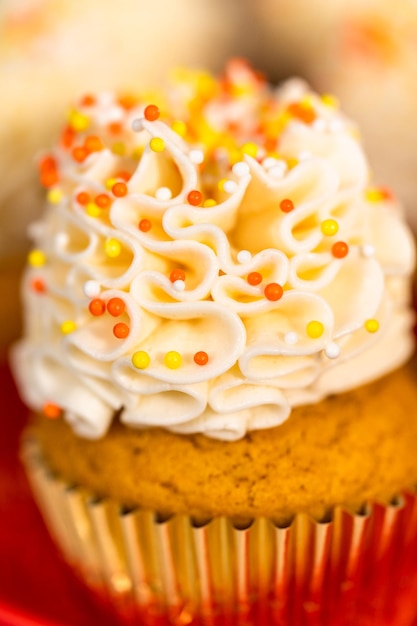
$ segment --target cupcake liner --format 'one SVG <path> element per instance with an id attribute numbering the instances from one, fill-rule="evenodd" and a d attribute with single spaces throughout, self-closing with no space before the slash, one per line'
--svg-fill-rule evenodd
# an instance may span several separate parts
<path id="1" fill-rule="evenodd" d="M 156 513 L 139 509 L 127 510 L 111 500 L 99 500 L 83 489 L 65 484 L 49 473 L 34 439 L 27 438 L 23 444 L 23 459 L 37 501 L 52 534 L 67 559 L 93 590 L 107 597 L 121 624 L 152 626 L 178 625 L 207 626 L 368 626 L 411 626 L 417 618 L 417 496 L 412 493 L 401 494 L 389 505 L 369 504 L 359 514 L 337 507 L 331 521 L 320 523 L 303 514 L 297 515 L 288 527 L 279 527 L 267 518 L 257 518 L 246 528 L 237 528 L 229 518 L 221 517 L 197 526 L 188 516 L 180 515 L 161 520 Z"/>

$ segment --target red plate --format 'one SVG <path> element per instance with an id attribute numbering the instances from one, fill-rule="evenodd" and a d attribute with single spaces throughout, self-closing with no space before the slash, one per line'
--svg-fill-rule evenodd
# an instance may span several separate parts
<path id="1" fill-rule="evenodd" d="M 61 557 L 46 531 L 39 513 L 32 499 L 27 481 L 18 458 L 19 437 L 27 417 L 27 411 L 19 399 L 10 372 L 3 362 L 0 366 L 1 413 L 0 426 L 0 626 L 91 626 L 97 624 L 101 626 L 114 626 L 114 621 L 77 578 Z"/>

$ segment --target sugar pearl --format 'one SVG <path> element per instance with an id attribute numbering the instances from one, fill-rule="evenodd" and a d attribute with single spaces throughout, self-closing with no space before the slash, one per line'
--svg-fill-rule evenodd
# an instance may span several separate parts
<path id="1" fill-rule="evenodd" d="M 334 342 L 331 342 L 326 346 L 325 351 L 326 356 L 330 359 L 336 359 L 340 354 L 340 348 L 338 344 Z"/>
<path id="2" fill-rule="evenodd" d="M 293 331 L 288 331 L 290 332 L 285 333 L 284 338 L 285 343 L 292 345 L 296 344 L 298 341 L 298 335 L 297 333 Z"/>
<path id="3" fill-rule="evenodd" d="M 223 186 L 224 191 L 229 194 L 231 194 L 235 192 L 237 190 L 238 186 L 236 182 L 231 180 L 226 180 Z"/>
<path id="4" fill-rule="evenodd" d="M 204 160 L 204 154 L 202 150 L 196 149 L 194 149 L 189 152 L 189 157 L 191 161 L 195 164 L 201 164 Z"/>
<path id="5" fill-rule="evenodd" d="M 183 280 L 178 279 L 173 282 L 173 287 L 176 291 L 180 292 L 185 290 L 185 281 Z"/>
<path id="6" fill-rule="evenodd" d="M 93 280 L 89 280 L 84 283 L 83 288 L 83 292 L 85 296 L 89 298 L 93 298 L 97 297 L 100 293 L 101 289 L 100 290 L 100 285 L 97 281 Z"/>
<path id="7" fill-rule="evenodd" d="M 361 252 L 363 257 L 368 258 L 370 258 L 374 256 L 375 252 L 375 247 L 370 244 L 364 244 L 361 248 Z"/>
<path id="8" fill-rule="evenodd" d="M 141 119 L 134 119 L 132 122 L 132 130 L 135 132 L 139 132 L 143 130 L 143 120 Z"/>
<path id="9" fill-rule="evenodd" d="M 250 262 L 252 258 L 252 254 L 247 250 L 240 250 L 237 255 L 237 259 L 239 263 L 245 264 Z"/>
<path id="10" fill-rule="evenodd" d="M 161 187 L 157 189 L 155 193 L 155 197 L 159 200 L 163 200 L 164 201 L 169 200 L 172 198 L 172 194 L 171 190 L 167 187 Z"/>
<path id="11" fill-rule="evenodd" d="M 247 175 L 250 171 L 249 165 L 246 163 L 242 161 L 235 163 L 232 168 L 233 173 L 237 176 L 240 177 Z"/>

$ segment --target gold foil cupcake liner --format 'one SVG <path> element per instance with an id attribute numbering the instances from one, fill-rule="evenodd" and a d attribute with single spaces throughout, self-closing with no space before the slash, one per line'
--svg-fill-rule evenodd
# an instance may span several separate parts
<path id="1" fill-rule="evenodd" d="M 331 521 L 319 523 L 300 513 L 287 527 L 279 527 L 268 518 L 257 518 L 246 528 L 237 528 L 229 518 L 221 517 L 199 526 L 184 514 L 161 520 L 154 512 L 139 509 L 126 510 L 113 501 L 96 499 L 86 490 L 63 483 L 48 471 L 35 441 L 28 439 L 23 443 L 23 459 L 34 494 L 51 533 L 66 558 L 94 590 L 106 593 L 121 623 L 151 626 L 175 625 L 228 626 L 324 626 L 373 625 L 410 626 L 417 615 L 417 499 L 415 494 L 403 494 L 387 506 L 373 504 L 356 514 L 338 506 Z"/>

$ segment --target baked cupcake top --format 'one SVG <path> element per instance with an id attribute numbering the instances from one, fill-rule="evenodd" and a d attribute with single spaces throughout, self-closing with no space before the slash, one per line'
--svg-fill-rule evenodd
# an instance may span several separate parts
<path id="1" fill-rule="evenodd" d="M 57 147 L 39 160 L 41 182 L 48 189 L 45 215 L 30 229 L 34 243 L 23 282 L 25 333 L 14 352 L 15 371 L 26 403 L 52 417 L 62 412 L 77 434 L 94 439 L 105 434 L 116 412 L 124 423 L 135 427 L 160 426 L 182 433 L 199 432 L 225 439 L 238 439 L 249 430 L 276 426 L 289 417 L 292 406 L 316 402 L 329 394 L 358 386 L 400 365 L 412 351 L 409 287 L 414 260 L 413 242 L 392 192 L 371 186 L 368 167 L 355 126 L 341 113 L 334 98 L 313 94 L 305 84 L 295 79 L 274 90 L 241 60 L 234 60 L 219 80 L 201 72 L 177 71 L 167 92 L 121 99 L 111 94 L 85 95 L 71 111 Z"/>

